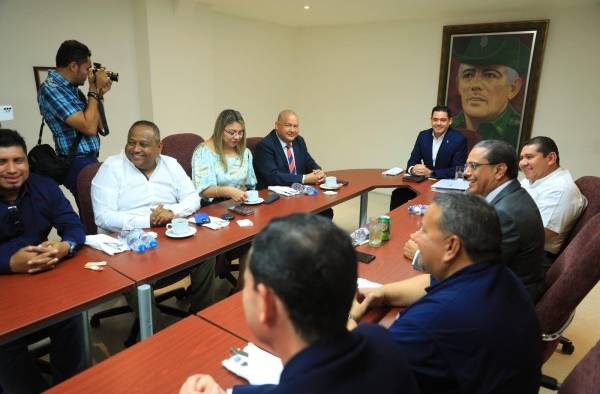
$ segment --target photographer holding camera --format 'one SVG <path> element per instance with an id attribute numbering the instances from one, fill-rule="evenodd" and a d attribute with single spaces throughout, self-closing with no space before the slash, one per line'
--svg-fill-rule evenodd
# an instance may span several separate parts
<path id="1" fill-rule="evenodd" d="M 77 176 L 84 167 L 91 163 L 97 162 L 100 145 L 99 133 L 104 135 L 104 127 L 101 114 L 101 108 L 103 97 L 111 88 L 112 81 L 118 80 L 118 74 L 114 74 L 99 67 L 92 69 L 91 52 L 87 46 L 75 40 L 67 40 L 62 43 L 56 54 L 56 70 L 50 70 L 46 79 L 40 87 L 38 94 L 38 102 L 41 113 L 52 132 L 55 143 L 57 156 L 68 157 L 71 148 L 75 143 L 77 146 L 72 155 L 72 160 L 63 183 L 71 192 L 79 205 L 76 187 Z M 89 88 L 87 100 L 78 87 L 83 85 L 87 79 L 89 83 Z"/>

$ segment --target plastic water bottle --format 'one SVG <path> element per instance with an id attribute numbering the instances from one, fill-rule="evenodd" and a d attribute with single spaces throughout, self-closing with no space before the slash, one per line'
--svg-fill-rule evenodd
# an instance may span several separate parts
<path id="1" fill-rule="evenodd" d="M 157 240 L 149 233 L 143 232 L 141 235 L 140 239 L 142 242 L 144 246 L 145 244 L 146 249 L 153 249 L 157 247 L 158 245 Z"/>
<path id="2" fill-rule="evenodd" d="M 148 249 L 157 247 L 157 242 L 151 234 L 147 233 L 140 229 L 135 229 L 125 230 L 125 229 L 121 231 L 119 238 L 120 238 L 122 242 L 126 243 L 130 250 L 140 253 L 144 253 Z"/>

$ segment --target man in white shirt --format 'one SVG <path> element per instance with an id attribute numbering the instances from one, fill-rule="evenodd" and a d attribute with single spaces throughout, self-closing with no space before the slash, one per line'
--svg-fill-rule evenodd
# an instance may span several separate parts
<path id="1" fill-rule="evenodd" d="M 108 158 L 102 165 L 92 182 L 91 194 L 96 224 L 102 232 L 115 232 L 126 229 L 164 226 L 176 217 L 188 217 L 200 207 L 200 199 L 195 190 L 192 182 L 176 159 L 161 154 L 162 145 L 158 127 L 152 122 L 142 120 L 134 123 L 129 130 L 124 151 Z M 200 264 L 190 271 L 192 283 L 188 292 L 191 303 L 190 311 L 195 312 L 213 303 L 214 260 L 211 259 Z M 133 310 L 137 299 L 133 292 L 126 295 Z"/>
<path id="2" fill-rule="evenodd" d="M 521 151 L 519 165 L 525 177 L 521 182 L 522 187 L 531 195 L 539 209 L 543 221 L 545 236 L 545 248 L 549 263 L 553 262 L 562 249 L 564 242 L 587 204 L 586 199 L 575 184 L 569 171 L 560 167 L 559 158 L 559 153 L 556 143 L 550 138 L 542 136 L 532 138 L 526 142 Z"/>

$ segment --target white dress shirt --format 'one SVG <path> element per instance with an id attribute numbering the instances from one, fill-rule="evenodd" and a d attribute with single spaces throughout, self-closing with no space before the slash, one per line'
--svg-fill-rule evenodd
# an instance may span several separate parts
<path id="1" fill-rule="evenodd" d="M 151 209 L 160 204 L 174 213 L 176 217 L 186 217 L 194 213 L 200 207 L 200 199 L 195 190 L 192 182 L 178 162 L 172 157 L 161 155 L 157 158 L 157 166 L 149 179 L 128 160 L 123 150 L 120 154 L 109 157 L 102 165 L 92 182 L 91 195 L 96 225 L 105 232 L 115 232 L 125 228 L 149 228 Z"/>
<path id="2" fill-rule="evenodd" d="M 539 179 L 532 183 L 526 179 L 521 180 L 522 187 L 529 193 L 537 205 L 541 215 L 544 227 L 558 235 L 545 240 L 545 250 L 551 253 L 556 254 L 560 252 L 563 243 L 566 238 L 587 204 L 587 201 L 574 182 L 572 177 L 569 171 L 560 167 L 541 179 Z"/>
<path id="3" fill-rule="evenodd" d="M 437 155 L 446 135 L 445 131 L 440 137 L 436 137 L 434 132 L 432 132 L 433 141 L 432 142 L 432 156 L 433 166 L 435 166 Z"/>

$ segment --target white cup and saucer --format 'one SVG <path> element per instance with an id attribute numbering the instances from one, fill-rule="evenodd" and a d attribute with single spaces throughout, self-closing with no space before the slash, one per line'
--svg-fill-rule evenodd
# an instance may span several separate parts
<path id="1" fill-rule="evenodd" d="M 260 204 L 264 202 L 264 199 L 259 197 L 259 194 L 257 190 L 247 190 L 246 193 L 246 198 L 244 202 L 244 204 L 251 205 L 255 205 Z"/>
<path id="2" fill-rule="evenodd" d="M 196 227 L 189 226 L 187 218 L 174 218 L 171 222 L 166 225 L 167 231 L 166 229 L 165 235 L 172 238 L 183 238 L 188 237 L 194 235 L 197 231 Z"/>
<path id="3" fill-rule="evenodd" d="M 326 178 L 325 176 L 325 181 L 320 186 L 320 188 L 327 190 L 334 190 L 339 189 L 342 185 L 338 183 L 337 178 L 334 176 L 327 176 Z"/>

